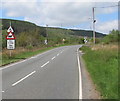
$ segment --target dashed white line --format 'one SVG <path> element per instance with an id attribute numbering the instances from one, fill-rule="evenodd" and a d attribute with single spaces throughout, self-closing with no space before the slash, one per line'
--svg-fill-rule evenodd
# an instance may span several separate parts
<path id="1" fill-rule="evenodd" d="M 2 91 L 3 94 L 5 91 Z"/>
<path id="2" fill-rule="evenodd" d="M 41 68 L 48 64 L 49 62 L 50 61 L 47 62 L 41 66 Z"/>
<path id="3" fill-rule="evenodd" d="M 59 56 L 59 53 L 56 55 Z"/>
<path id="4" fill-rule="evenodd" d="M 7 69 L 9 67 L 22 63 L 27 61 L 31 59 L 33 59 L 33 57 L 30 58 L 26 59 L 19 62 L 14 63 L 6 66 L 1 67 L 1 70 Z M 35 56 L 34 57 L 35 58 L 39 57 L 40 56 L 50 52 L 56 49 L 53 49 L 42 53 Z"/>
<path id="5" fill-rule="evenodd" d="M 56 57 L 55 56 L 51 59 L 54 60 Z"/>
<path id="6" fill-rule="evenodd" d="M 27 78 L 35 73 L 37 71 L 33 71 L 33 72 L 29 74 L 15 83 L 11 85 L 14 86 L 21 82 Z"/>

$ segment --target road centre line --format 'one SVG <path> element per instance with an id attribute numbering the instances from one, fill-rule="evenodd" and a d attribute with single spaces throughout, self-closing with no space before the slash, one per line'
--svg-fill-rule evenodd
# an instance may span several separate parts
<path id="1" fill-rule="evenodd" d="M 34 71 L 32 72 L 23 78 L 11 85 L 14 86 L 21 82 L 27 78 L 35 73 L 37 71 Z"/>
<path id="2" fill-rule="evenodd" d="M 54 60 L 56 57 L 55 56 L 51 59 Z"/>
<path id="3" fill-rule="evenodd" d="M 59 53 L 56 55 L 59 56 Z"/>
<path id="4" fill-rule="evenodd" d="M 82 99 L 82 78 L 81 75 L 82 77 L 81 70 L 80 62 L 79 55 L 78 51 L 79 53 L 79 47 L 77 50 L 77 56 L 78 64 L 79 76 L 79 99 Z"/>
<path id="5" fill-rule="evenodd" d="M 49 62 L 50 61 L 47 62 L 41 66 L 41 68 L 48 64 Z"/>
<path id="6" fill-rule="evenodd" d="M 52 49 L 52 50 L 47 51 L 39 54 L 33 57 L 23 60 L 19 61 L 15 63 L 9 64 L 11 65 L 3 66 L 0 70 L 8 69 L 7 68 L 21 63 L 22 63 L 30 60 L 34 58 L 36 58 L 40 56 L 50 52 L 56 49 Z M 64 51 L 63 49 L 62 53 Z"/>
<path id="7" fill-rule="evenodd" d="M 22 63 L 27 61 L 31 59 L 33 59 L 33 57 L 27 59 L 14 63 L 10 64 L 11 65 L 3 66 L 0 70 L 8 69 L 7 68 L 21 63 Z M 40 56 L 50 52 L 56 49 L 52 49 L 52 50 L 47 51 L 39 54 L 35 56 L 34 57 L 35 58 L 39 57 Z"/>

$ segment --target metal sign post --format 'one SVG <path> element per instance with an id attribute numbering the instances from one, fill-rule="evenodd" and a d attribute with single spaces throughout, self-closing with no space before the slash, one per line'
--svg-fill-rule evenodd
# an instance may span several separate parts
<path id="1" fill-rule="evenodd" d="M 12 53 L 10 49 L 9 53 L 10 51 L 10 58 L 12 55 Z"/>

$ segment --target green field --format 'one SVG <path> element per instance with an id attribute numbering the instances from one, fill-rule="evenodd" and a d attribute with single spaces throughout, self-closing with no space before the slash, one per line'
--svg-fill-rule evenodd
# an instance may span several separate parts
<path id="1" fill-rule="evenodd" d="M 118 99 L 118 49 L 117 47 L 112 45 L 111 46 L 107 46 L 107 45 L 105 46 L 96 46 L 92 47 L 84 46 L 80 49 L 85 53 L 83 56 L 83 58 L 85 61 L 87 69 L 91 76 L 96 86 L 98 91 L 100 91 L 101 95 L 102 98 L 105 99 Z"/>

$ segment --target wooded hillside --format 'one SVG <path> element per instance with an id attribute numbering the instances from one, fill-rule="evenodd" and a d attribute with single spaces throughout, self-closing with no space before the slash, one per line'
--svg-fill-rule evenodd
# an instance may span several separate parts
<path id="1" fill-rule="evenodd" d="M 92 37 L 92 31 L 78 30 L 67 29 L 57 28 L 45 27 L 37 26 L 36 24 L 25 21 L 21 21 L 8 19 L 2 19 L 2 45 L 4 49 L 6 46 L 6 40 L 5 38 L 7 34 L 7 30 L 10 25 L 10 21 L 12 25 L 13 30 L 14 28 L 14 33 L 16 37 L 16 46 L 19 47 L 25 47 L 44 46 L 44 42 L 47 38 L 48 42 L 48 46 L 53 46 L 57 44 L 79 44 L 83 43 L 83 38 L 84 36 L 91 37 Z M 101 37 L 105 36 L 104 34 L 100 33 L 96 33 L 96 37 Z M 63 41 L 64 38 L 64 43 Z"/>

